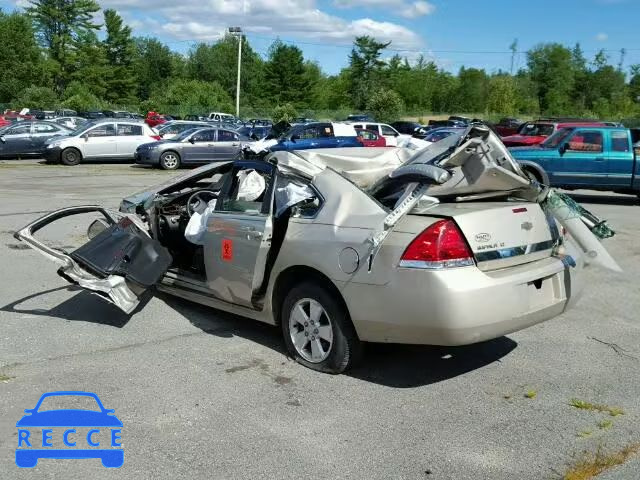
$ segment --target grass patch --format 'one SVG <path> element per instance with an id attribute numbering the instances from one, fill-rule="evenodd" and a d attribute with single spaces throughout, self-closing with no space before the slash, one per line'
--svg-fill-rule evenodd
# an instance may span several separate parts
<path id="1" fill-rule="evenodd" d="M 6 383 L 10 381 L 12 379 L 16 377 L 6 375 L 4 374 L 0 374 L 0 382 Z"/>
<path id="2" fill-rule="evenodd" d="M 626 447 L 619 451 L 610 453 L 604 453 L 600 447 L 595 453 L 584 452 L 574 465 L 569 468 L 563 476 L 563 480 L 589 480 L 610 469 L 623 464 L 631 457 L 640 453 L 640 442 Z"/>
<path id="3" fill-rule="evenodd" d="M 600 404 L 596 404 L 574 398 L 570 400 L 569 405 L 573 407 L 578 409 L 591 411 L 595 411 L 603 413 L 607 413 L 611 416 L 615 417 L 620 415 L 624 415 L 624 411 L 620 408 L 616 407 L 611 407 L 607 405 Z"/>
<path id="4" fill-rule="evenodd" d="M 612 427 L 613 423 L 611 420 L 603 420 L 597 423 L 598 427 L 602 430 L 608 429 Z"/>
<path id="5" fill-rule="evenodd" d="M 581 438 L 586 438 L 591 437 L 591 436 L 593 432 L 589 430 L 585 430 L 578 433 L 577 436 Z"/>
<path id="6" fill-rule="evenodd" d="M 524 394 L 525 398 L 532 399 L 536 398 L 537 394 L 538 393 L 534 390 L 529 390 Z"/>

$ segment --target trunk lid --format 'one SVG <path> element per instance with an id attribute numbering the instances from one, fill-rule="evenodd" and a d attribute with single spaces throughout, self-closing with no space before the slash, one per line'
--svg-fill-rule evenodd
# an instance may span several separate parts
<path id="1" fill-rule="evenodd" d="M 456 222 L 470 246 L 479 269 L 486 271 L 518 265 L 550 257 L 559 236 L 555 220 L 547 216 L 539 204 L 526 202 L 470 202 L 462 203 L 440 204 L 422 212 L 418 209 L 412 210 L 413 215 L 422 215 L 450 217 Z"/>

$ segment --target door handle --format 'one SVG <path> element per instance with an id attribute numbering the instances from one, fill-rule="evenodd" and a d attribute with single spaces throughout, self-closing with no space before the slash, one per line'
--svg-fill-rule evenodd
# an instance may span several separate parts
<path id="1" fill-rule="evenodd" d="M 253 239 L 260 238 L 263 236 L 263 232 L 257 230 L 253 227 L 243 227 L 239 228 L 246 234 L 247 239 Z"/>

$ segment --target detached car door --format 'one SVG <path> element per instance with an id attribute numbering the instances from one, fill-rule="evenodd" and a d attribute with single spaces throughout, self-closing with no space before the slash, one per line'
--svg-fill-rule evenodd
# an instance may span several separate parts
<path id="1" fill-rule="evenodd" d="M 54 211 L 42 217 L 15 233 L 15 237 L 59 265 L 57 273 L 70 283 L 96 293 L 102 298 L 117 306 L 126 313 L 131 313 L 139 303 L 141 295 L 161 279 L 173 260 L 167 249 L 151 238 L 141 223 L 133 217 L 120 215 L 97 206 L 77 206 Z M 89 226 L 88 232 L 89 241 L 70 252 L 46 244 L 35 235 L 38 231 L 54 222 L 75 215 L 93 213 L 101 214 L 101 218 Z"/>
<path id="2" fill-rule="evenodd" d="M 263 281 L 267 255 L 271 245 L 272 233 L 272 219 L 273 187 L 275 179 L 275 169 L 271 164 L 260 162 L 236 162 L 233 170 L 225 182 L 217 201 L 215 211 L 208 217 L 204 243 L 205 264 L 208 286 L 220 299 L 239 305 L 253 308 L 252 296 L 261 286 Z"/>

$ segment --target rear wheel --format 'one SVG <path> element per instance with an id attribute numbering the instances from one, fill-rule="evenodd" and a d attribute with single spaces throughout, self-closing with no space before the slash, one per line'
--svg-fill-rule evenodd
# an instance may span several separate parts
<path id="1" fill-rule="evenodd" d="M 314 370 L 335 374 L 340 373 L 355 364 L 361 355 L 362 347 L 345 307 L 326 289 L 315 283 L 304 283 L 293 288 L 287 295 L 282 306 L 281 322 L 285 344 L 290 355 L 298 362 Z"/>
<path id="2" fill-rule="evenodd" d="M 82 159 L 82 155 L 78 149 L 72 148 L 67 148 L 62 151 L 61 156 L 61 161 L 64 165 L 71 166 L 78 165 Z"/>
<path id="3" fill-rule="evenodd" d="M 168 151 L 163 153 L 160 157 L 160 165 L 162 169 L 169 170 L 173 170 L 177 169 L 180 165 L 180 158 L 177 153 L 172 151 Z"/>

